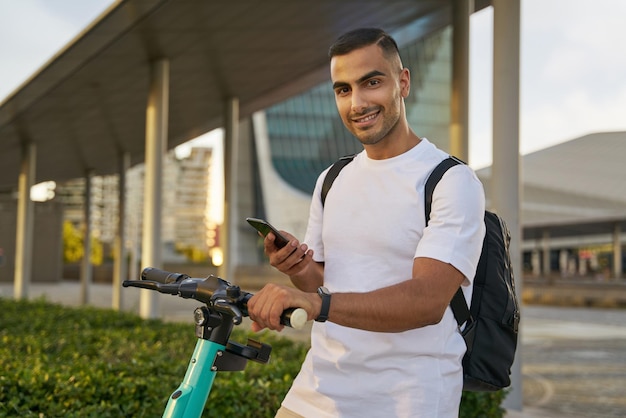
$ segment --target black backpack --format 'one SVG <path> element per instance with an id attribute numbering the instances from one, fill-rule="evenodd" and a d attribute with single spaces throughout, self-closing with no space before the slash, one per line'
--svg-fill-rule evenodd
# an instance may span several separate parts
<path id="1" fill-rule="evenodd" d="M 486 231 L 482 250 L 474 279 L 471 310 L 467 305 L 460 287 L 449 304 L 460 327 L 465 324 L 462 334 L 467 347 L 462 363 L 464 375 L 463 391 L 496 391 L 510 386 L 510 371 L 515 355 L 520 317 L 509 251 L 510 233 L 504 221 L 493 212 L 485 211 L 485 220 Z M 454 157 L 449 157 L 441 162 L 431 173 L 425 185 L 425 208 L 426 224 L 429 220 L 434 189 L 447 170 L 455 165 L 464 163 Z M 331 168 L 323 182 L 321 194 L 322 205 L 324 205 L 326 196 L 339 172 L 352 160 L 354 156 L 346 156 L 337 161 Z"/>

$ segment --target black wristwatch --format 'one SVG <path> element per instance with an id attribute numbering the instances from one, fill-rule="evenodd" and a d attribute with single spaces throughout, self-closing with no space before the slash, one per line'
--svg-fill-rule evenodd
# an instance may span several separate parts
<path id="1" fill-rule="evenodd" d="M 326 322 L 328 318 L 331 298 L 331 294 L 326 287 L 320 286 L 317 290 L 318 294 L 322 300 L 321 310 L 319 316 L 314 321 L 321 322 Z"/>

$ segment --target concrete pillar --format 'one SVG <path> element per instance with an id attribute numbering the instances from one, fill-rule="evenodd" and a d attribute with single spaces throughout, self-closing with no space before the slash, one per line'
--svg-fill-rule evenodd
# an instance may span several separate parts
<path id="1" fill-rule="evenodd" d="M 568 268 L 569 254 L 567 250 L 563 249 L 561 249 L 559 253 L 559 272 L 561 277 L 567 277 L 568 275 Z"/>
<path id="2" fill-rule="evenodd" d="M 238 174 L 237 163 L 239 159 L 239 102 L 238 98 L 230 98 L 226 103 L 224 142 L 224 178 L 225 182 L 224 197 L 224 219 L 219 231 L 219 241 L 224 253 L 223 263 L 218 270 L 218 275 L 227 281 L 234 282 L 234 267 L 236 263 L 237 234 L 239 219 L 237 200 L 237 192 Z"/>
<path id="3" fill-rule="evenodd" d="M 536 249 L 533 249 L 531 253 L 531 257 L 532 273 L 534 277 L 540 277 L 541 275 L 541 264 L 540 251 Z"/>
<path id="4" fill-rule="evenodd" d="M 521 239 L 522 235 L 520 215 L 521 202 L 519 136 L 519 108 L 520 94 L 519 90 L 520 58 L 520 0 L 493 0 L 494 16 L 493 103 L 493 160 L 491 180 L 492 202 L 493 207 L 506 221 L 511 233 L 511 256 L 518 295 L 522 295 L 521 248 Z M 504 402 L 508 409 L 522 410 L 521 348 L 512 368 L 512 389 Z"/>
<path id="5" fill-rule="evenodd" d="M 583 277 L 587 275 L 588 271 L 588 264 L 589 262 L 587 257 L 581 258 L 583 257 L 579 257 L 579 265 L 578 272 L 579 276 Z"/>
<path id="6" fill-rule="evenodd" d="M 622 255 L 621 236 L 621 224 L 617 221 L 614 226 L 613 237 L 613 260 L 614 258 L 613 267 L 613 275 L 616 280 L 621 279 L 623 266 L 622 265 L 622 261 L 623 253 Z"/>
<path id="7" fill-rule="evenodd" d="M 35 180 L 36 162 L 36 145 L 31 143 L 23 145 L 22 154 L 22 158 L 18 183 L 18 200 L 17 213 L 15 261 L 14 284 L 14 299 L 27 299 L 30 285 L 32 272 L 32 258 L 34 214 L 34 204 L 30 197 L 30 192 Z"/>
<path id="8" fill-rule="evenodd" d="M 146 115 L 146 150 L 144 196 L 143 231 L 142 244 L 142 268 L 149 267 L 162 268 L 162 241 L 161 237 L 163 161 L 167 146 L 169 99 L 169 61 L 165 58 L 152 63 L 150 87 Z M 145 318 L 155 318 L 159 316 L 158 299 L 159 294 L 152 290 L 142 289 L 140 297 L 140 317 Z"/>
<path id="9" fill-rule="evenodd" d="M 112 308 L 115 310 L 120 310 L 123 304 L 122 299 L 122 282 L 126 279 L 127 273 L 127 253 L 125 244 L 126 198 L 126 174 L 130 166 L 130 154 L 126 152 L 120 155 L 118 179 L 118 212 L 117 227 L 114 248 L 115 253 L 114 258 L 114 265 L 112 291 Z"/>
<path id="10" fill-rule="evenodd" d="M 570 256 L 568 260 L 568 276 L 572 276 L 577 274 L 578 258 L 576 255 L 570 255 Z"/>
<path id="11" fill-rule="evenodd" d="M 128 214 L 130 221 L 130 226 L 129 230 L 131 250 L 130 259 L 130 265 L 128 271 L 129 278 L 135 280 L 139 278 L 139 266 L 141 258 L 140 254 L 141 248 L 140 242 L 141 242 L 141 215 L 136 213 Z"/>
<path id="12" fill-rule="evenodd" d="M 550 241 L 551 238 L 549 230 L 544 230 L 542 234 L 542 268 L 541 273 L 544 279 L 550 281 L 551 276 L 551 272 Z"/>
<path id="13" fill-rule="evenodd" d="M 87 171 L 85 178 L 85 182 L 83 212 L 84 231 L 83 238 L 83 257 L 81 265 L 80 279 L 81 287 L 81 304 L 85 305 L 89 303 L 89 292 L 93 279 L 93 271 L 91 261 L 91 234 L 92 230 L 91 213 L 91 190 L 93 173 L 91 171 Z"/>
<path id="14" fill-rule="evenodd" d="M 452 44 L 452 85 L 451 108 L 450 137 L 450 153 L 467 162 L 469 157 L 469 77 L 469 43 L 470 15 L 473 9 L 473 0 L 453 0 L 452 5 L 452 25 L 453 29 Z"/>

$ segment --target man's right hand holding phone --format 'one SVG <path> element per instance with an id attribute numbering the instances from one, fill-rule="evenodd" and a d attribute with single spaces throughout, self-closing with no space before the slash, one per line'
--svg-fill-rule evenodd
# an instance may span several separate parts
<path id="1" fill-rule="evenodd" d="M 281 330 L 283 325 L 279 325 L 279 315 L 274 314 L 292 306 L 307 310 L 308 320 L 313 320 L 319 315 L 321 302 L 315 290 L 321 285 L 322 270 L 319 264 L 313 261 L 313 251 L 305 244 L 301 243 L 292 235 L 283 231 L 278 231 L 289 241 L 286 245 L 280 248 L 276 246 L 274 232 L 269 232 L 264 239 L 264 249 L 271 265 L 281 272 L 289 276 L 296 288 L 289 286 L 270 283 L 263 287 L 248 303 L 250 316 L 253 321 L 252 330 L 256 332 L 266 327 L 270 329 Z"/>
<path id="2" fill-rule="evenodd" d="M 306 244 L 300 242 L 292 235 L 284 231 L 280 231 L 283 236 L 290 241 L 282 248 L 277 247 L 275 243 L 275 236 L 273 232 L 269 232 L 265 237 L 264 242 L 264 247 L 265 253 L 268 257 L 271 265 L 283 273 L 292 276 L 297 275 L 303 271 L 313 260 L 313 250 L 310 250 Z"/>
<path id="3" fill-rule="evenodd" d="M 258 331 L 265 327 L 278 330 L 282 329 L 279 319 L 279 315 L 273 315 L 272 312 L 282 313 L 285 308 L 295 307 L 307 309 L 308 319 L 314 319 L 320 314 L 319 297 L 316 292 L 319 286 L 323 285 L 323 263 L 313 262 L 313 250 L 308 248 L 306 244 L 300 242 L 292 235 L 284 231 L 279 231 L 265 220 L 254 218 L 247 218 L 248 223 L 256 229 L 264 238 L 264 250 L 269 259 L 270 264 L 279 271 L 289 276 L 296 288 L 271 283 L 265 286 L 249 301 L 250 317 L 254 322 L 252 330 Z"/>

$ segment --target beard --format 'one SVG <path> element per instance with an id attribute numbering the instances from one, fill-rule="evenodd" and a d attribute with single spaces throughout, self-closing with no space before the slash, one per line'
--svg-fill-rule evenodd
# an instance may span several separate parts
<path id="1" fill-rule="evenodd" d="M 375 125 L 364 128 L 360 128 L 356 126 L 351 122 L 353 118 L 358 118 L 360 115 L 350 115 L 349 123 L 345 125 L 351 133 L 364 145 L 374 145 L 385 139 L 396 127 L 400 118 L 400 114 L 399 110 L 394 108 L 392 112 L 387 112 L 384 107 L 379 106 L 377 107 L 369 108 L 360 114 L 363 115 L 374 112 L 378 112 L 377 118 L 382 118 Z"/>

